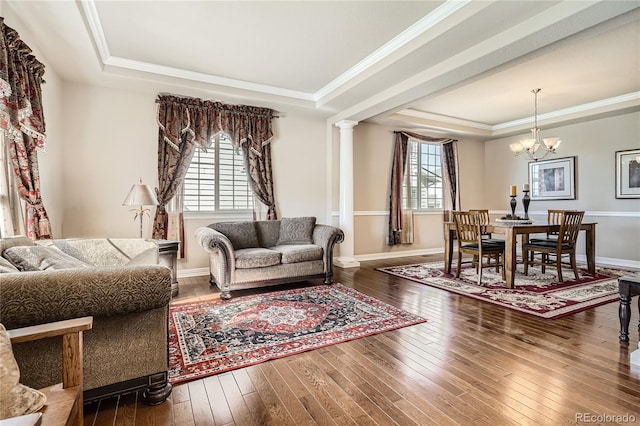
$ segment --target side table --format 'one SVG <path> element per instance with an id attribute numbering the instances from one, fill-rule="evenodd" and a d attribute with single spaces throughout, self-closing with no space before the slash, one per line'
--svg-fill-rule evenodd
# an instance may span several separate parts
<path id="1" fill-rule="evenodd" d="M 619 341 L 624 342 L 629 342 L 629 326 L 631 314 L 631 298 L 636 295 L 640 295 L 640 275 L 626 275 L 618 278 L 620 301 L 619 309 L 620 331 Z M 640 312 L 640 298 L 638 304 Z"/>
<path id="2" fill-rule="evenodd" d="M 177 276 L 177 254 L 179 246 L 179 241 L 167 240 L 154 240 L 158 246 L 159 254 L 159 263 L 170 268 L 171 272 L 171 293 L 172 297 L 177 296 L 179 291 Z"/>

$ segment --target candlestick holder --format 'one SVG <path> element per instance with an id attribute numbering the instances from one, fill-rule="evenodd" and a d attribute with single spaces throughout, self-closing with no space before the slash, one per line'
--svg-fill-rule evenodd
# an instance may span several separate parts
<path id="1" fill-rule="evenodd" d="M 512 213 L 510 218 L 512 219 L 516 219 L 515 210 L 517 203 L 516 199 L 516 195 L 511 195 L 510 205 Z"/>
<path id="2" fill-rule="evenodd" d="M 524 194 L 522 201 L 524 208 L 524 218 L 525 220 L 529 220 L 528 212 L 530 201 L 529 190 L 523 190 Z"/>

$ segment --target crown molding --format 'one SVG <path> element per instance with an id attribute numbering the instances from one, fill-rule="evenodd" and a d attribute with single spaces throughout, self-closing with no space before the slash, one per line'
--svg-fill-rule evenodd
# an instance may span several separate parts
<path id="1" fill-rule="evenodd" d="M 320 102 L 344 85 L 360 76 L 375 65 L 379 63 L 410 43 L 448 18 L 462 8 L 469 4 L 471 0 L 455 1 L 448 0 L 441 5 L 412 25 L 378 49 L 319 90 L 315 92 L 314 97 L 316 101 Z"/>
<path id="2" fill-rule="evenodd" d="M 593 111 L 605 108 L 621 109 L 631 102 L 640 105 L 640 92 L 633 92 L 627 94 L 588 103 L 541 114 L 538 114 L 538 121 L 541 122 L 547 120 L 563 119 L 563 118 L 577 114 L 587 114 Z M 500 130 L 509 129 L 522 126 L 530 126 L 535 119 L 534 116 L 524 118 L 502 123 L 490 127 L 493 132 Z"/>
<path id="3" fill-rule="evenodd" d="M 500 136 L 511 131 L 518 131 L 530 127 L 534 120 L 534 116 L 492 125 L 468 120 L 416 110 L 410 108 L 399 111 L 390 117 L 396 120 L 403 121 L 421 126 L 433 127 L 439 129 L 443 129 L 447 127 L 451 130 L 461 131 L 462 128 L 468 132 L 476 132 L 484 136 Z M 630 107 L 640 107 L 640 92 L 633 92 L 627 94 L 562 109 L 538 115 L 538 122 L 547 121 L 547 124 L 557 123 L 578 117 L 584 117 L 602 113 L 604 111 L 613 111 L 620 110 Z"/>

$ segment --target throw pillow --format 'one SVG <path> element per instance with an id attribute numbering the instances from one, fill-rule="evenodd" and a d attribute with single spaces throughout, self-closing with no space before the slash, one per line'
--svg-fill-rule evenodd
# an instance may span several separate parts
<path id="1" fill-rule="evenodd" d="M 19 270 L 10 262 L 6 259 L 2 257 L 0 257 L 0 273 L 8 273 L 19 272 Z"/>
<path id="2" fill-rule="evenodd" d="M 88 268 L 90 266 L 80 260 L 73 257 L 63 252 L 55 246 L 41 246 L 35 245 L 33 246 L 16 246 L 8 248 L 4 252 L 4 256 L 21 271 L 37 271 L 54 269 Z"/>
<path id="3" fill-rule="evenodd" d="M 10 339 L 4 326 L 0 323 L 0 420 L 4 419 L 33 413 L 41 409 L 44 405 L 46 401 L 45 395 L 39 391 L 28 387 L 19 383 L 19 378 L 20 372 L 12 350 Z"/>
<path id="4" fill-rule="evenodd" d="M 258 238 L 254 222 L 250 221 L 244 222 L 222 222 L 208 225 L 213 229 L 225 235 L 230 241 L 234 249 L 235 250 L 247 248 L 254 248 L 259 247 Z"/>
<path id="5" fill-rule="evenodd" d="M 309 244 L 313 244 L 313 231 L 315 226 L 316 218 L 314 217 L 299 217 L 297 218 L 285 218 L 281 219 L 280 230 L 280 234 L 277 245 L 286 245 Z"/>

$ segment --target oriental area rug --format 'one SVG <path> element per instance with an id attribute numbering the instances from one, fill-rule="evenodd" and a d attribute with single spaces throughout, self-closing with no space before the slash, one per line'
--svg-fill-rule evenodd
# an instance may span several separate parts
<path id="1" fill-rule="evenodd" d="M 528 276 L 523 275 L 521 263 L 517 265 L 514 290 L 506 288 L 500 272 L 496 273 L 494 268 L 483 268 L 482 285 L 477 285 L 477 273 L 471 264 L 463 265 L 459 279 L 455 278 L 455 261 L 452 267 L 453 274 L 444 273 L 444 262 L 433 262 L 393 267 L 377 268 L 380 271 L 430 286 L 546 319 L 553 319 L 619 300 L 617 277 L 630 273 L 624 271 L 598 267 L 594 275 L 589 274 L 587 270 L 579 268 L 579 279 L 576 281 L 571 267 L 563 268 L 564 283 L 558 283 L 555 268 L 546 267 L 546 274 L 542 273 L 539 266 L 529 268 Z"/>
<path id="2" fill-rule="evenodd" d="M 425 322 L 423 318 L 382 302 L 343 285 L 337 284 L 278 291 L 234 298 L 226 301 L 218 299 L 170 306 L 169 331 L 169 381 L 173 384 L 201 378 L 211 375 L 359 338 Z"/>

